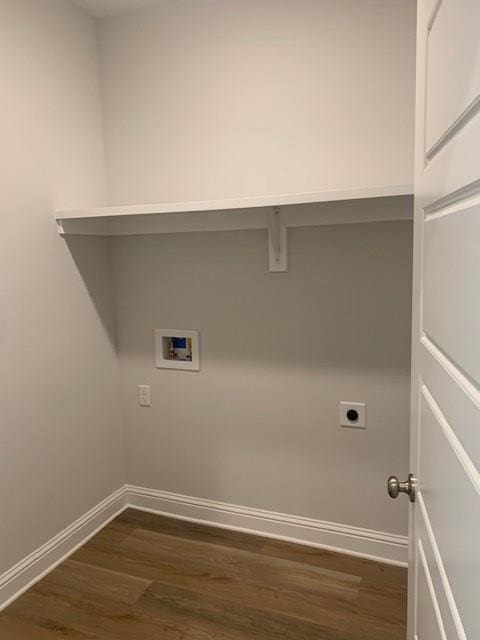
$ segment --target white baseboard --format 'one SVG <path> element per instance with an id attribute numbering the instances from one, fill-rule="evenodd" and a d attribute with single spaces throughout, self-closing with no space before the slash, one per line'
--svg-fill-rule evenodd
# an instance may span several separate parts
<path id="1" fill-rule="evenodd" d="M 109 496 L 50 540 L 23 559 L 0 576 L 0 612 L 23 593 L 56 567 L 117 516 L 127 508 L 126 488 L 122 487 Z"/>
<path id="2" fill-rule="evenodd" d="M 162 491 L 127 485 L 127 499 L 129 507 L 180 519 L 254 534 L 353 555 L 401 566 L 407 566 L 407 537 L 302 517 L 203 499 Z"/>
<path id="3" fill-rule="evenodd" d="M 187 496 L 129 485 L 125 485 L 104 500 L 43 545 L 0 576 L 0 612 L 23 593 L 55 568 L 128 507 L 184 520 L 248 533 L 353 555 L 402 566 L 407 566 L 407 537 L 307 518 Z"/>

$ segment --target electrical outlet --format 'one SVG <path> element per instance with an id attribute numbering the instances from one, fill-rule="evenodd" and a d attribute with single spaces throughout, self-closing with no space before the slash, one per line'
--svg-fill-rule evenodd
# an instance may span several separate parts
<path id="1" fill-rule="evenodd" d="M 366 403 L 352 402 L 341 401 L 339 404 L 339 422 L 342 427 L 362 428 L 366 428 Z"/>
<path id="2" fill-rule="evenodd" d="M 151 389 L 149 385 L 138 385 L 138 405 L 145 407 L 150 407 L 152 403 L 151 400 Z"/>

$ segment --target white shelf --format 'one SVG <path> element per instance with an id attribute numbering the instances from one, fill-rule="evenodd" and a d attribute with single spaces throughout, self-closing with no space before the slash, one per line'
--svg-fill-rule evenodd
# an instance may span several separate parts
<path id="1" fill-rule="evenodd" d="M 268 228 L 268 220 L 265 214 L 275 208 L 281 207 L 282 224 L 286 227 L 408 219 L 412 217 L 410 197 L 413 190 L 411 185 L 395 185 L 389 187 L 369 188 L 311 193 L 218 200 L 113 206 L 72 210 L 56 211 L 56 218 L 59 232 L 62 236 L 71 235 L 100 235 L 104 236 L 201 231 L 253 229 Z"/>

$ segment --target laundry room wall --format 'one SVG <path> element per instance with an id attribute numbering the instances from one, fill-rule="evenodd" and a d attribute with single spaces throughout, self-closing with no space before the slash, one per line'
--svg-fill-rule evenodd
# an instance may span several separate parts
<path id="1" fill-rule="evenodd" d="M 77 238 L 67 244 L 56 232 L 54 213 L 56 206 L 81 206 L 105 200 L 105 170 L 95 21 L 65 0 L 5 0 L 0 3 L 0 74 L 2 86 L 2 117 L 0 121 L 0 204 L 3 224 L 0 239 L 0 498 L 3 513 L 0 522 L 0 588 L 8 578 L 4 572 L 48 541 L 123 484 L 123 443 L 117 384 L 115 327 L 107 243 L 101 238 Z"/>
<path id="2" fill-rule="evenodd" d="M 416 2 L 410 0 L 166 0 L 152 7 L 100 20 L 99 30 L 110 201 L 116 203 L 179 201 L 388 186 L 413 183 L 413 128 Z"/>
<path id="3" fill-rule="evenodd" d="M 267 272 L 266 234 L 263 230 L 202 233 L 185 233 L 117 238 L 113 248 L 122 389 L 127 430 L 128 480 L 133 485 L 200 498 L 399 534 L 407 534 L 407 503 L 395 503 L 386 496 L 386 477 L 394 472 L 402 476 L 408 473 L 412 230 L 410 221 L 297 228 L 289 230 L 289 273 Z M 154 328 L 199 329 L 201 367 L 199 372 L 155 368 Z M 367 430 L 339 427 L 338 401 L 367 402 Z M 140 407 L 137 402 L 138 384 L 151 385 L 152 407 Z"/>
<path id="4" fill-rule="evenodd" d="M 113 239 L 119 348 L 127 431 L 128 481 L 144 487 L 395 533 L 406 534 L 406 506 L 390 503 L 385 494 L 385 478 L 390 472 L 407 473 L 409 405 L 411 226 L 406 222 L 297 228 L 289 232 L 290 268 L 285 275 L 266 271 L 266 236 L 264 231 L 159 235 Z M 167 0 L 152 7 L 100 20 L 99 36 L 110 203 L 158 202 L 368 188 L 390 188 L 412 183 L 415 32 L 415 1 L 351 0 Z M 199 329 L 201 341 L 200 373 L 158 370 L 154 366 L 153 337 L 155 328 Z M 367 401 L 368 426 L 365 431 L 339 428 L 338 400 Z M 137 384 L 152 386 L 153 407 L 138 407 Z"/>

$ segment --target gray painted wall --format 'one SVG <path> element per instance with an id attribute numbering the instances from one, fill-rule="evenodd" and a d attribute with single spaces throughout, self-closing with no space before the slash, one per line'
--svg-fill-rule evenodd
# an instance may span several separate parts
<path id="1" fill-rule="evenodd" d="M 267 273 L 266 234 L 262 231 L 195 233 L 115 238 L 113 252 L 123 397 L 127 428 L 128 482 L 142 486 L 395 533 L 406 534 L 407 504 L 394 503 L 386 497 L 385 478 L 392 471 L 404 476 L 408 470 L 411 261 L 412 230 L 409 221 L 291 229 L 289 233 L 289 273 Z M 154 369 L 154 328 L 199 329 L 201 340 L 201 371 L 197 373 Z M 368 430 L 339 429 L 336 403 L 341 399 L 368 402 Z M 153 407 L 138 407 L 135 386 L 144 383 L 152 385 Z"/>
<path id="2" fill-rule="evenodd" d="M 118 399 L 112 299 L 107 247 L 103 239 L 74 239 L 69 248 L 56 232 L 53 212 L 57 204 L 84 204 L 103 200 L 105 182 L 95 26 L 93 20 L 65 0 L 8 0 L 0 2 L 0 73 L 2 88 L 0 128 L 0 207 L 2 218 L 0 245 L 0 573 L 36 549 L 124 483 L 122 443 Z"/>
<path id="3" fill-rule="evenodd" d="M 114 203 L 178 201 L 384 186 L 413 183 L 413 135 L 416 1 L 410 0 L 169 0 L 148 9 L 101 20 L 99 29 L 110 199 Z"/>

